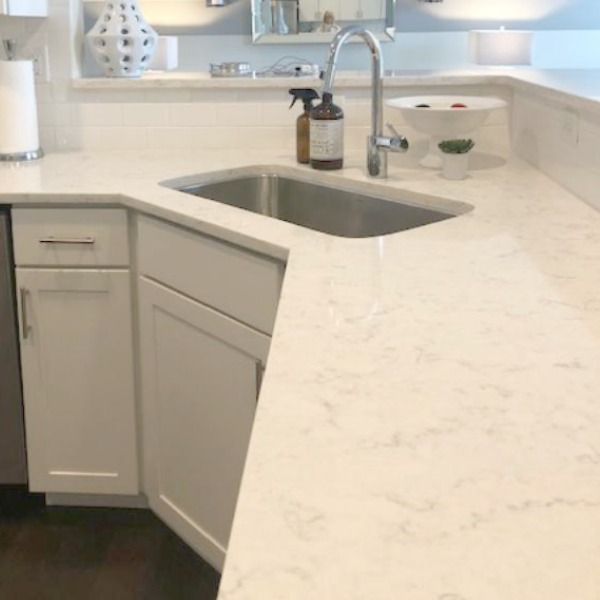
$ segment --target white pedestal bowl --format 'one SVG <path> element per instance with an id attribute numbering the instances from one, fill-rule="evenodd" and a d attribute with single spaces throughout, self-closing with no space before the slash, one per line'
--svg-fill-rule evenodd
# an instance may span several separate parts
<path id="1" fill-rule="evenodd" d="M 443 95 L 429 95 L 394 98 L 386 101 L 386 105 L 400 110 L 407 124 L 418 132 L 431 135 L 428 153 L 419 161 L 422 166 L 433 168 L 441 168 L 442 164 L 441 152 L 438 147 L 439 142 L 446 139 L 461 138 L 483 124 L 492 110 L 500 109 L 506 106 L 506 101 L 494 97 Z"/>

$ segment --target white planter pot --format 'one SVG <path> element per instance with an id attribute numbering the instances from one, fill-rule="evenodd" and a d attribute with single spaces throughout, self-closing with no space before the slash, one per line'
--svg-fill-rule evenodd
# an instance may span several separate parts
<path id="1" fill-rule="evenodd" d="M 107 0 L 98 20 L 92 28 L 86 35 L 87 42 L 95 59 L 102 67 L 107 77 L 139 77 L 148 67 L 155 51 L 158 35 L 144 19 L 141 13 L 136 0 Z"/>
<path id="2" fill-rule="evenodd" d="M 447 153 L 443 153 L 442 173 L 444 178 L 450 180 L 461 180 L 465 178 L 467 173 L 469 160 L 469 153 L 455 154 Z"/>

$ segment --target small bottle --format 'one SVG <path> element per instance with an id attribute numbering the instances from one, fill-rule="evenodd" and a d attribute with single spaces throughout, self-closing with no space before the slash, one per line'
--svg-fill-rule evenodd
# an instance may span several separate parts
<path id="1" fill-rule="evenodd" d="M 312 109 L 312 101 L 319 98 L 317 93 L 314 89 L 306 88 L 299 88 L 297 89 L 290 89 L 289 92 L 294 98 L 290 106 L 290 109 L 299 98 L 303 101 L 304 111 L 298 118 L 296 122 L 296 146 L 297 162 L 308 165 L 310 156 L 310 113 Z"/>
<path id="2" fill-rule="evenodd" d="M 343 110 L 332 102 L 333 97 L 331 93 L 325 92 L 321 104 L 312 109 L 310 116 L 310 163 L 313 168 L 321 170 L 328 170 L 341 169 L 343 165 L 343 140 L 344 134 L 343 123 Z"/>

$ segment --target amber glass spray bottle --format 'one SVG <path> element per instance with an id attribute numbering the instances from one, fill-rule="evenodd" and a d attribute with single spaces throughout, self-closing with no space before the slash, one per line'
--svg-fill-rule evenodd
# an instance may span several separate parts
<path id="1" fill-rule="evenodd" d="M 314 89 L 306 88 L 299 88 L 297 89 L 290 89 L 289 92 L 294 98 L 290 106 L 290 109 L 298 99 L 302 100 L 304 107 L 304 111 L 298 118 L 296 122 L 296 144 L 297 162 L 304 164 L 308 164 L 310 159 L 310 113 L 312 109 L 312 101 L 320 97 Z"/>

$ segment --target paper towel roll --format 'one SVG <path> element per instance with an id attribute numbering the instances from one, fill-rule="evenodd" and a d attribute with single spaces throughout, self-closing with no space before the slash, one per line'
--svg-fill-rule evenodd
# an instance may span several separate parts
<path id="1" fill-rule="evenodd" d="M 39 138 L 33 67 L 32 61 L 0 61 L 0 155 L 16 155 L 39 151 Z"/>

